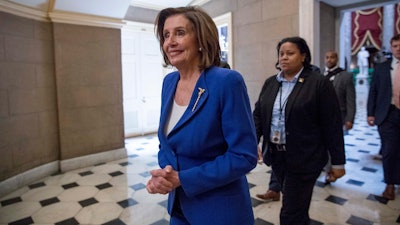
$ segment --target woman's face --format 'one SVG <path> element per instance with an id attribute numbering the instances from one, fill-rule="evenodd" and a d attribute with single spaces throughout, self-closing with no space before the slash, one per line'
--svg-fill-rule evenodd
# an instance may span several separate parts
<path id="1" fill-rule="evenodd" d="M 281 46 L 279 50 L 279 65 L 284 74 L 284 75 L 293 76 L 303 67 L 303 62 L 305 59 L 305 54 L 302 55 L 296 44 L 290 42 L 286 42 L 281 45 Z"/>
<path id="2" fill-rule="evenodd" d="M 199 48 L 196 37 L 196 34 L 190 21 L 182 15 L 174 15 L 167 18 L 164 25 L 163 35 L 164 37 L 163 50 L 166 54 L 171 64 L 179 69 L 189 66 L 197 67 L 200 61 Z"/>

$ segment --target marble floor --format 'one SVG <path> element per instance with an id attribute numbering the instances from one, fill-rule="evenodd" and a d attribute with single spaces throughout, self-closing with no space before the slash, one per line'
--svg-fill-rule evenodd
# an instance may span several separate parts
<path id="1" fill-rule="evenodd" d="M 158 167 L 157 160 L 158 141 L 156 135 L 150 135 L 126 139 L 127 158 L 48 177 L 21 188 L 6 196 L 0 198 L 0 224 L 20 225 L 31 224 L 38 224 L 45 225 L 49 224 L 68 225 L 82 224 L 137 225 L 168 225 L 169 217 L 166 211 L 166 195 L 149 195 L 144 187 L 149 177 L 149 171 Z M 397 191 L 396 200 L 390 202 L 380 196 L 384 188 L 381 161 L 375 156 L 379 153 L 380 141 L 376 127 L 370 127 L 366 124 L 365 103 L 365 92 L 358 90 L 357 95 L 357 114 L 354 128 L 345 136 L 346 158 L 346 175 L 334 183 L 326 186 L 323 181 L 324 173 L 320 177 L 315 186 L 310 211 L 313 225 L 321 224 L 332 225 L 350 224 L 355 225 L 391 225 L 400 224 L 400 190 Z M 263 164 L 259 165 L 247 175 L 257 225 L 264 225 L 279 224 L 280 201 L 266 203 L 254 196 L 258 193 L 263 193 L 267 189 L 270 173 L 270 168 Z"/>

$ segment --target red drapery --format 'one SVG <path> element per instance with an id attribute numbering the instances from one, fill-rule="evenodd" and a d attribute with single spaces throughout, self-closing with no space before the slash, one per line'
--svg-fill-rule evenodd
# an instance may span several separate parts
<path id="1" fill-rule="evenodd" d="M 359 10 L 352 13 L 352 39 L 351 37 L 352 45 L 352 55 L 356 55 L 362 46 L 372 46 L 379 50 L 381 49 L 382 45 L 382 39 L 383 7 L 378 7 L 378 8 L 363 10 Z"/>

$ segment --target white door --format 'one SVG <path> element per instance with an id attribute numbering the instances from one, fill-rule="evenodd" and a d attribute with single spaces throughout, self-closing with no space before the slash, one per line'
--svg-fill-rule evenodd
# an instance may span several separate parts
<path id="1" fill-rule="evenodd" d="M 160 111 L 161 97 L 161 88 L 163 76 L 162 58 L 158 41 L 155 36 L 152 24 L 147 27 L 142 26 L 126 29 L 122 29 L 122 62 L 123 84 L 123 99 L 124 115 L 125 137 L 141 135 L 156 132 L 158 128 Z"/>

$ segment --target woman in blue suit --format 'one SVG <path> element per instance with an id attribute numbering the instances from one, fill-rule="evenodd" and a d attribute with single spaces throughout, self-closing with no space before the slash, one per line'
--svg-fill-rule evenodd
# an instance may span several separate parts
<path id="1" fill-rule="evenodd" d="M 155 23 L 157 36 L 160 42 L 165 64 L 175 66 L 178 70 L 167 75 L 164 80 L 162 90 L 162 100 L 159 133 L 160 149 L 158 155 L 160 169 L 151 171 L 152 176 L 147 185 L 147 189 L 149 193 L 169 194 L 168 203 L 168 211 L 171 216 L 170 224 L 213 225 L 254 225 L 254 218 L 246 175 L 251 170 L 257 165 L 257 142 L 252 114 L 246 87 L 243 78 L 237 71 L 220 68 L 220 50 L 217 29 L 211 17 L 199 8 L 194 7 L 166 8 L 158 14 Z"/>

